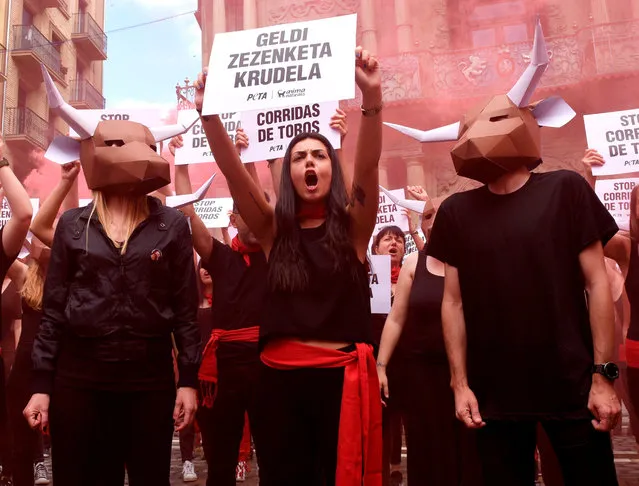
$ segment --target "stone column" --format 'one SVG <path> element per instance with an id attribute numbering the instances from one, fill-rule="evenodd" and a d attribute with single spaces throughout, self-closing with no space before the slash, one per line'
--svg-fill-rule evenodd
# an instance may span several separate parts
<path id="1" fill-rule="evenodd" d="M 633 18 L 635 19 L 639 19 L 639 0 L 631 0 Z"/>
<path id="2" fill-rule="evenodd" d="M 257 20 L 257 15 L 256 0 L 244 0 L 243 7 L 243 29 L 252 29 L 258 27 Z"/>
<path id="3" fill-rule="evenodd" d="M 379 163 L 378 169 L 379 173 L 379 179 L 378 184 L 388 189 L 388 167 L 389 159 L 382 159 Z"/>
<path id="4" fill-rule="evenodd" d="M 212 21 L 213 19 L 213 33 L 214 35 L 218 33 L 226 32 L 226 19 L 225 4 L 224 0 L 213 0 Z"/>
<path id="5" fill-rule="evenodd" d="M 361 18 L 362 40 L 362 46 L 373 54 L 377 54 L 376 22 L 374 3 L 373 0 L 362 0 L 361 7 Z"/>
<path id="6" fill-rule="evenodd" d="M 408 0 L 395 0 L 395 14 L 397 30 L 397 44 L 399 53 L 404 53 L 412 51 L 413 47 L 413 41 L 412 26 L 410 20 L 410 6 Z"/>
<path id="7" fill-rule="evenodd" d="M 421 158 L 412 158 L 407 160 L 406 159 L 407 181 L 407 185 L 419 185 L 423 187 L 428 191 L 428 190 L 425 186 L 426 181 L 424 172 L 423 161 Z"/>

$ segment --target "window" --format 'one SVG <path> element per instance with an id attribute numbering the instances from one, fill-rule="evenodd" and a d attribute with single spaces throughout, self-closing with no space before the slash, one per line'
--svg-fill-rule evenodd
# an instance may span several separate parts
<path id="1" fill-rule="evenodd" d="M 23 8 L 22 19 L 22 25 L 29 25 L 29 26 L 33 25 L 33 15 L 27 8 Z"/>
<path id="2" fill-rule="evenodd" d="M 17 107 L 20 108 L 26 108 L 27 104 L 27 91 L 21 86 L 19 86 L 18 90 L 18 94 Z"/>
<path id="3" fill-rule="evenodd" d="M 476 48 L 481 48 L 528 41 L 530 38 L 528 21 L 532 18 L 529 3 L 523 0 L 477 0 L 473 2 L 463 3 L 460 11 L 466 12 L 461 28 L 457 31 L 456 48 L 463 48 L 471 47 Z"/>

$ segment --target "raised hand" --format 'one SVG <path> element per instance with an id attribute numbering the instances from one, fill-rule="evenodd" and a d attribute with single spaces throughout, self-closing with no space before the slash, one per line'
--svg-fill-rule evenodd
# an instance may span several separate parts
<path id="1" fill-rule="evenodd" d="M 242 128 L 238 128 L 236 132 L 235 140 L 235 144 L 238 154 L 241 155 L 241 152 L 249 147 L 249 141 L 248 137 Z"/>
<path id="2" fill-rule="evenodd" d="M 335 113 L 331 118 L 330 123 L 329 122 L 330 127 L 336 130 L 340 133 L 342 144 L 348 133 L 347 115 L 344 111 L 338 108 Z"/>
<path id="3" fill-rule="evenodd" d="M 196 82 L 194 84 L 195 88 L 195 92 L 194 103 L 197 111 L 201 112 L 203 104 L 205 86 L 208 72 L 208 68 L 204 68 L 202 72 L 198 74 Z"/>
<path id="4" fill-rule="evenodd" d="M 356 68 L 355 73 L 356 83 L 362 92 L 364 97 L 378 95 L 381 102 L 381 77 L 378 60 L 372 56 L 368 51 L 359 46 L 355 50 L 356 64 Z"/>
<path id="5" fill-rule="evenodd" d="M 592 167 L 599 167 L 604 165 L 605 161 L 603 157 L 599 152 L 594 149 L 587 149 L 583 158 L 582 157 L 582 162 L 587 169 L 592 170 Z"/>
<path id="6" fill-rule="evenodd" d="M 407 186 L 406 188 L 406 192 L 415 199 L 421 201 L 428 201 L 429 197 L 427 193 L 424 189 L 424 188 L 418 185 L 416 186 Z"/>
<path id="7" fill-rule="evenodd" d="M 177 148 L 180 148 L 184 146 L 183 142 L 183 138 L 181 134 L 177 136 L 172 138 L 168 145 L 169 153 L 170 151 L 171 155 L 175 157 L 175 153 Z"/>
<path id="8" fill-rule="evenodd" d="M 69 181 L 74 181 L 77 177 L 80 171 L 80 161 L 74 161 L 61 166 L 61 179 Z"/>

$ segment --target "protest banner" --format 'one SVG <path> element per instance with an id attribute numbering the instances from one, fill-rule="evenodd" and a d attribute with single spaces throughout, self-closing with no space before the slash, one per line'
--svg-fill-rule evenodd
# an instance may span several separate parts
<path id="1" fill-rule="evenodd" d="M 208 144 L 208 140 L 202 128 L 201 120 L 198 120 L 187 132 L 182 135 L 183 139 L 183 147 L 176 149 L 175 158 L 175 165 L 182 165 L 215 162 L 212 152 Z M 236 112 L 222 113 L 220 117 L 230 137 L 234 142 L 237 129 L 242 126 L 240 117 L 240 113 Z M 178 123 L 187 124 L 192 120 L 195 115 L 195 110 L 180 110 L 178 113 Z"/>
<path id="2" fill-rule="evenodd" d="M 620 179 L 597 180 L 595 184 L 595 191 L 603 204 L 613 217 L 619 226 L 627 227 L 630 216 L 630 207 L 631 193 L 633 189 L 639 182 L 639 178 L 624 178 Z"/>
<path id="3" fill-rule="evenodd" d="M 589 148 L 597 150 L 603 157 L 606 163 L 600 167 L 592 167 L 592 173 L 596 176 L 603 176 L 639 172 L 639 110 L 624 111 L 587 115 L 583 116 Z"/>
<path id="4" fill-rule="evenodd" d="M 0 212 L 0 227 L 2 227 L 8 222 L 12 215 L 10 206 L 6 197 L 2 201 L 2 208 Z M 34 218 L 39 209 L 40 202 L 39 198 L 30 198 L 31 205 L 32 205 L 33 216 Z"/>
<path id="5" fill-rule="evenodd" d="M 414 240 L 413 236 L 407 233 L 405 236 L 405 258 L 412 253 L 419 251 Z M 426 241 L 425 237 L 421 229 L 417 230 L 419 236 L 421 237 L 423 241 Z"/>
<path id="6" fill-rule="evenodd" d="M 152 108 L 138 109 L 115 108 L 113 109 L 97 109 L 81 110 L 83 114 L 90 114 L 90 117 L 97 122 L 109 120 L 122 120 L 140 123 L 148 127 L 162 126 L 162 115 L 161 110 Z M 75 138 L 79 137 L 77 133 L 70 126 L 70 136 Z"/>
<path id="7" fill-rule="evenodd" d="M 298 133 L 307 132 L 321 133 L 328 139 L 336 150 L 341 147 L 340 133 L 329 126 L 331 118 L 339 107 L 339 101 L 332 101 L 323 103 L 315 103 L 307 105 L 258 111 L 245 112 L 242 114 L 243 128 L 249 139 L 249 148 L 242 151 L 241 157 L 244 162 L 255 162 L 283 157 L 290 142 Z"/>
<path id="8" fill-rule="evenodd" d="M 354 50 L 356 46 L 356 14 L 338 17 L 272 26 L 262 28 L 216 34 L 212 48 L 202 112 L 207 115 L 236 111 L 258 110 L 342 99 L 351 99 L 355 97 L 355 73 Z"/>
<path id="9" fill-rule="evenodd" d="M 195 211 L 207 228 L 224 228 L 229 226 L 230 221 L 229 214 L 233 208 L 233 202 L 232 198 L 211 198 L 207 199 L 204 199 L 194 204 Z"/>
<path id="10" fill-rule="evenodd" d="M 391 260 L 389 255 L 367 255 L 370 263 L 369 276 L 369 280 L 371 311 L 374 314 L 389 314 L 391 306 Z"/>
<path id="11" fill-rule="evenodd" d="M 374 229 L 373 236 L 377 234 L 383 227 L 391 225 L 397 226 L 405 233 L 409 231 L 408 220 L 403 211 L 403 208 L 391 200 L 388 194 L 380 191 L 379 196 L 378 214 L 377 217 L 376 225 Z M 399 199 L 404 199 L 404 190 L 402 189 L 387 191 Z"/>

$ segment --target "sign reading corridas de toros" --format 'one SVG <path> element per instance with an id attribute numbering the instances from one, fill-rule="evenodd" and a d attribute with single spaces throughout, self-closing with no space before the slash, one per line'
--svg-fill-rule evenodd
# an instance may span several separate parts
<path id="1" fill-rule="evenodd" d="M 209 63 L 209 72 L 203 107 L 203 114 L 216 114 L 234 111 L 256 110 L 326 101 L 354 98 L 354 54 L 356 34 L 356 14 L 334 18 L 287 24 L 256 29 L 216 34 Z"/>

